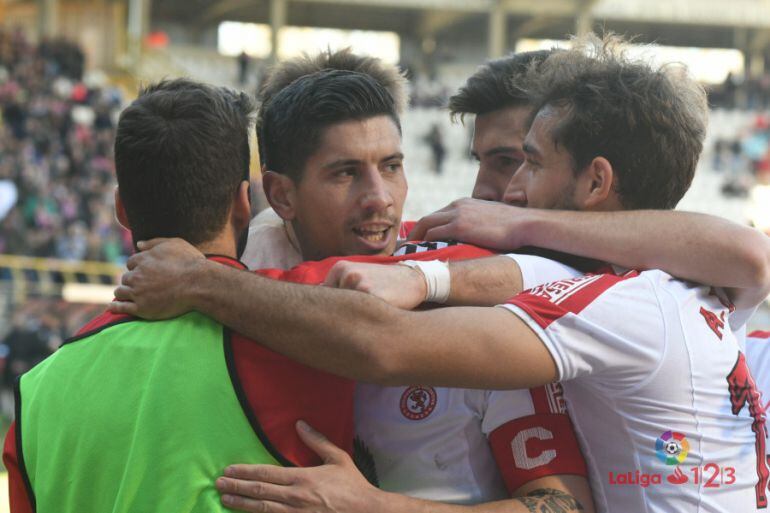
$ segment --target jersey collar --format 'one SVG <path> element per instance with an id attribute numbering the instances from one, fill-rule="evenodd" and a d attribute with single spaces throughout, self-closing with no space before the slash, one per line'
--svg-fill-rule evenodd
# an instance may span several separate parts
<path id="1" fill-rule="evenodd" d="M 245 264 L 238 260 L 234 258 L 228 256 L 215 254 L 206 254 L 205 257 L 209 260 L 228 266 L 241 269 L 246 271 L 248 268 Z"/>

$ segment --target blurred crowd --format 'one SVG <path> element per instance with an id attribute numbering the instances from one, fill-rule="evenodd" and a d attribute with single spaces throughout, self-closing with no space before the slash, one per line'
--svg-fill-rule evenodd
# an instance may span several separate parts
<path id="1" fill-rule="evenodd" d="M 741 74 L 729 73 L 724 82 L 716 86 L 710 87 L 709 99 L 711 107 L 733 109 L 738 108 L 743 109 L 760 110 L 770 108 L 770 71 L 755 77 L 746 77 Z"/>
<path id="2" fill-rule="evenodd" d="M 9 326 L 0 333 L 0 414 L 11 416 L 13 402 L 10 394 L 15 378 L 28 370 L 54 352 L 64 340 L 73 335 L 78 329 L 102 310 L 103 306 L 76 304 L 54 299 L 35 299 L 26 302 L 13 312 Z"/>
<path id="3" fill-rule="evenodd" d="M 753 185 L 758 182 L 766 182 L 770 176 L 770 116 L 764 112 L 757 112 L 748 124 L 729 138 L 721 137 L 715 139 L 712 155 L 711 167 L 717 172 L 724 173 L 725 177 L 722 189 L 723 194 L 728 197 L 747 197 Z"/>
<path id="4" fill-rule="evenodd" d="M 78 260 L 121 262 L 130 249 L 130 237 L 114 220 L 113 212 L 115 179 L 112 152 L 116 116 L 121 106 L 121 96 L 118 90 L 89 85 L 83 81 L 84 55 L 77 46 L 62 40 L 44 41 L 37 45 L 30 44 L 21 30 L 0 30 L 0 253 Z"/>

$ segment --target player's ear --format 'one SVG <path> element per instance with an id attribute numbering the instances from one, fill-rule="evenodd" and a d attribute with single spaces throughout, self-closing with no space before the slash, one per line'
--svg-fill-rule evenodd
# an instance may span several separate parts
<path id="1" fill-rule="evenodd" d="M 250 184 L 249 181 L 243 180 L 240 184 L 236 192 L 233 203 L 232 214 L 232 222 L 238 233 L 249 225 L 251 213 L 250 188 Z"/>
<path id="2" fill-rule="evenodd" d="M 595 157 L 578 177 L 579 187 L 583 192 L 580 202 L 581 209 L 588 210 L 594 210 L 619 209 L 619 202 L 614 187 L 615 174 L 611 164 L 605 157 Z"/>
<path id="3" fill-rule="evenodd" d="M 115 210 L 116 218 L 119 224 L 127 230 L 131 231 L 130 225 L 128 219 L 119 191 L 119 187 L 116 187 L 114 194 Z"/>
<path id="4" fill-rule="evenodd" d="M 293 180 L 289 177 L 283 174 L 272 171 L 264 171 L 262 178 L 262 183 L 267 200 L 276 213 L 283 219 L 289 221 L 293 220 L 296 214 L 296 204 L 297 200 L 296 187 Z"/>

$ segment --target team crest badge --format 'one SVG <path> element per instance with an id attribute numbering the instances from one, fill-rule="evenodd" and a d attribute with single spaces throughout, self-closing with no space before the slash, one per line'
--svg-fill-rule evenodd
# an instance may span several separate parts
<path id="1" fill-rule="evenodd" d="M 434 411 L 437 401 L 437 395 L 435 389 L 431 387 L 417 386 L 411 386 L 403 392 L 400 402 L 400 408 L 403 415 L 410 420 L 421 420 L 427 417 Z"/>

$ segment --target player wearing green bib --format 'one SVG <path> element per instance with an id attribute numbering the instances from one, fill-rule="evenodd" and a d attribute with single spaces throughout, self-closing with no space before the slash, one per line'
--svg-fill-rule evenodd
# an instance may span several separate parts
<path id="1" fill-rule="evenodd" d="M 294 426 L 299 419 L 306 420 L 351 452 L 353 382 L 305 367 L 266 349 L 196 312 L 161 322 L 149 322 L 127 316 L 105 313 L 84 327 L 76 337 L 66 342 L 56 353 L 21 377 L 16 386 L 16 421 L 6 439 L 3 458 L 8 470 L 12 512 L 98 513 L 145 512 L 225 512 L 213 482 L 232 461 L 303 466 L 321 463 L 319 458 L 301 442 Z M 180 236 L 221 264 L 246 270 L 237 259 L 250 217 L 248 182 L 249 151 L 248 138 L 252 107 L 246 96 L 182 79 L 150 86 L 122 113 L 118 126 L 115 151 L 119 188 L 115 198 L 118 217 L 137 241 L 152 236 Z"/>

